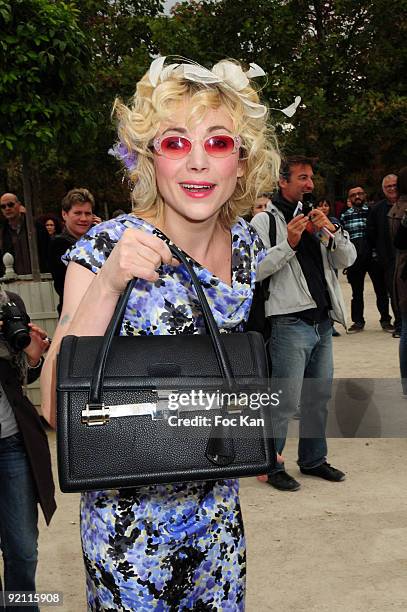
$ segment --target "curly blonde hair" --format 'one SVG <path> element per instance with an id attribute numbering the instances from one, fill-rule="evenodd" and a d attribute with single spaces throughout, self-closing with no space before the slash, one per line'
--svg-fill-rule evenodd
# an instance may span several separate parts
<path id="1" fill-rule="evenodd" d="M 241 156 L 244 166 L 243 176 L 238 178 L 234 192 L 220 211 L 220 221 L 227 227 L 233 224 L 238 216 L 243 216 L 249 212 L 253 203 L 260 193 L 272 191 L 277 184 L 280 164 L 280 156 L 274 130 L 267 120 L 267 113 L 262 117 L 251 117 L 238 93 L 231 88 L 220 83 L 202 83 L 189 80 L 175 70 L 169 71 L 166 78 L 161 75 L 161 81 L 155 87 L 151 83 L 147 72 L 139 82 L 131 102 L 127 107 L 117 98 L 113 109 L 117 116 L 119 139 L 131 153 L 137 153 L 137 163 L 128 171 L 133 187 L 132 194 L 133 212 L 139 216 L 158 219 L 162 216 L 164 205 L 162 197 L 157 188 L 152 147 L 151 145 L 160 123 L 169 119 L 174 110 L 187 100 L 189 113 L 187 119 L 188 126 L 198 123 L 208 110 L 224 107 L 232 119 L 234 133 L 242 138 Z M 249 83 L 240 93 L 254 103 L 260 103 L 258 94 Z M 232 62 L 223 59 L 218 65 L 225 71 Z"/>

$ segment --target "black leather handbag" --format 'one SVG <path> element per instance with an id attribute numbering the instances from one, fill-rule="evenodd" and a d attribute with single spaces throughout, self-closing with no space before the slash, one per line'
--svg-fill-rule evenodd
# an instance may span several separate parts
<path id="1" fill-rule="evenodd" d="M 220 334 L 202 289 L 192 267 L 181 251 L 171 245 L 172 253 L 187 267 L 199 299 L 208 335 L 122 336 L 117 335 L 134 282 L 130 283 L 120 300 L 104 337 L 65 337 L 61 343 L 57 365 L 57 445 L 60 488 L 65 492 L 126 488 L 152 484 L 249 476 L 267 473 L 274 466 L 275 452 L 270 413 L 271 406 L 266 353 L 262 336 L 257 332 Z"/>

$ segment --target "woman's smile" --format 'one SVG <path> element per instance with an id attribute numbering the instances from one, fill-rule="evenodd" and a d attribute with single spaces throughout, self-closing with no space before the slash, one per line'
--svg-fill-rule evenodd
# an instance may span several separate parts
<path id="1" fill-rule="evenodd" d="M 212 194 L 216 187 L 216 183 L 194 181 L 190 182 L 185 181 L 179 184 L 181 188 L 190 198 L 195 199 L 200 199 L 205 198 Z"/>

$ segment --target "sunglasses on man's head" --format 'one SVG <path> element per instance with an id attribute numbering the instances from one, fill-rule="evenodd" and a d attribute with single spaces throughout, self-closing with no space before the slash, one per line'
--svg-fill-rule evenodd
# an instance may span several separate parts
<path id="1" fill-rule="evenodd" d="M 0 205 L 0 209 L 4 210 L 4 209 L 8 208 L 9 209 L 13 208 L 15 206 L 16 202 L 8 202 Z"/>
<path id="2" fill-rule="evenodd" d="M 171 136 L 156 137 L 153 142 L 153 147 L 156 153 L 159 153 L 167 158 L 175 160 L 180 159 L 188 155 L 191 151 L 194 140 L 183 136 L 170 135 Z M 205 151 L 209 156 L 217 158 L 225 158 L 237 152 L 241 146 L 242 142 L 240 136 L 220 135 L 210 136 L 201 141 Z"/>

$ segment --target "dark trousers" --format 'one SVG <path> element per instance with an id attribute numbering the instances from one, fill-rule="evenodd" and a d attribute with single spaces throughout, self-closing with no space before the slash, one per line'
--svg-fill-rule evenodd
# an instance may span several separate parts
<path id="1" fill-rule="evenodd" d="M 383 268 L 384 276 L 387 290 L 390 297 L 391 305 L 394 316 L 394 326 L 396 330 L 400 332 L 402 326 L 401 315 L 397 299 L 396 299 L 394 287 L 395 261 L 386 264 Z"/>
<path id="2" fill-rule="evenodd" d="M 399 348 L 399 355 L 400 367 L 401 379 L 403 394 L 407 396 L 407 313 L 402 313 L 402 323 L 401 336 Z"/>
<path id="3" fill-rule="evenodd" d="M 389 297 L 383 270 L 379 263 L 373 259 L 366 262 L 357 262 L 347 270 L 347 278 L 352 287 L 351 316 L 353 322 L 361 325 L 365 324 L 364 315 L 364 300 L 363 296 L 364 290 L 364 282 L 366 274 L 368 274 L 372 282 L 376 296 L 376 302 L 377 308 L 380 314 L 380 323 L 390 321 L 389 304 Z"/>
<path id="4" fill-rule="evenodd" d="M 4 564 L 4 591 L 26 591 L 35 592 L 35 577 L 38 553 L 37 548 L 38 533 L 37 522 L 38 517 L 37 502 L 37 494 L 20 433 L 4 438 L 0 438 L 0 543 Z M 7 611 L 24 611 L 29 608 L 22 606 L 5 606 Z M 39 612 L 38 606 L 34 604 L 28 609 L 32 612 Z"/>

